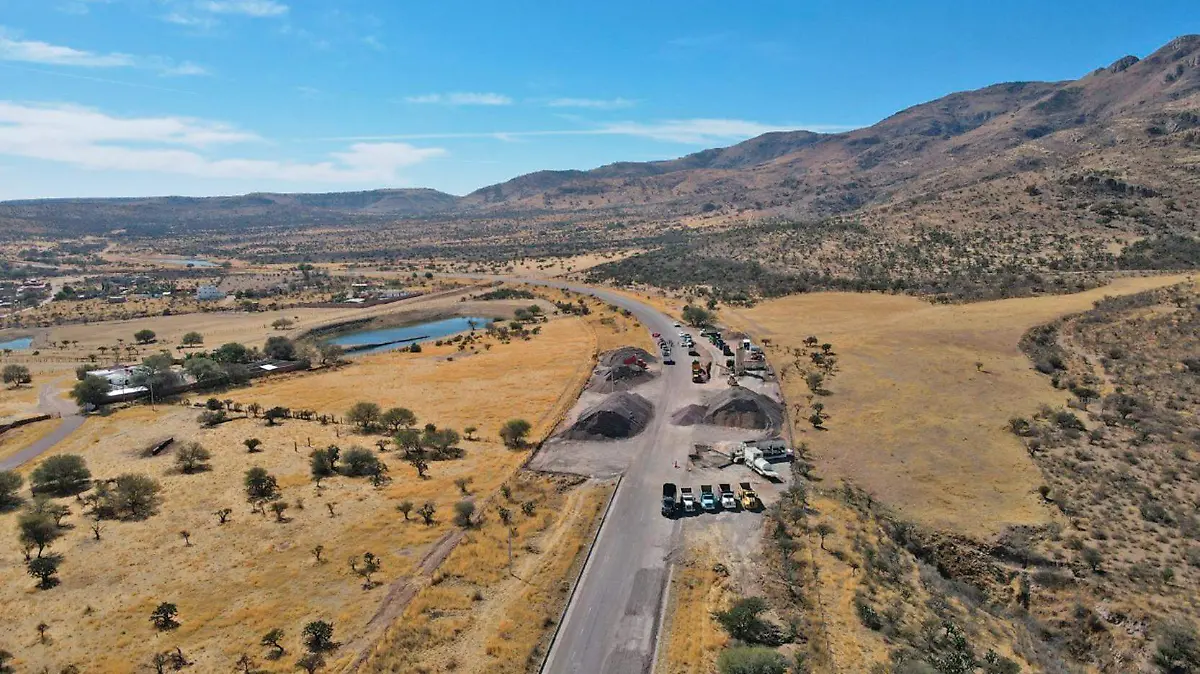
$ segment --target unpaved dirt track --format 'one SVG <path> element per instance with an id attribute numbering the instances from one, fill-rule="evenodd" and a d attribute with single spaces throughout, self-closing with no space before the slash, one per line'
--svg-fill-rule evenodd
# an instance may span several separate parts
<path id="1" fill-rule="evenodd" d="M 0 461 L 0 470 L 12 470 L 48 451 L 80 427 L 85 422 L 85 417 L 81 415 L 75 403 L 57 396 L 58 391 L 52 385 L 45 385 L 39 392 L 39 411 L 45 414 L 56 414 L 62 416 L 59 424 L 54 430 L 34 442 L 24 449 Z"/>

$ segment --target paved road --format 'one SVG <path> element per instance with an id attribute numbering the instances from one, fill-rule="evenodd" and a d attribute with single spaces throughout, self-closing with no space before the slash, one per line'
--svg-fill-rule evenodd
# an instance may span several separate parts
<path id="1" fill-rule="evenodd" d="M 0 470 L 12 470 L 33 459 L 52 448 L 76 430 L 84 423 L 85 417 L 80 414 L 76 405 L 72 402 L 58 397 L 56 389 L 50 385 L 44 385 L 39 393 L 39 411 L 45 414 L 58 414 L 63 418 L 56 428 L 24 449 L 6 458 L 0 460 Z"/>
<path id="2" fill-rule="evenodd" d="M 661 614 L 669 579 L 670 557 L 680 539 L 681 522 L 660 516 L 661 485 L 665 482 L 681 482 L 681 467 L 686 465 L 694 428 L 670 425 L 669 416 L 681 406 L 692 385 L 686 355 L 680 352 L 677 366 L 664 366 L 660 379 L 663 387 L 651 426 L 634 439 L 641 442 L 624 476 L 609 513 L 542 671 L 547 674 L 643 674 L 652 670 Z M 560 288 L 590 294 L 605 302 L 628 310 L 651 332 L 677 336 L 674 319 L 641 302 L 607 290 L 562 281 L 492 277 L 503 280 Z"/>

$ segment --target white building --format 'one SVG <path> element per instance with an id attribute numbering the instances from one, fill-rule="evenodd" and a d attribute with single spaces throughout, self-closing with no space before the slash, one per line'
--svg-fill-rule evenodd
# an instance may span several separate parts
<path id="1" fill-rule="evenodd" d="M 196 291 L 196 299 L 200 301 L 205 301 L 220 300 L 225 298 L 226 294 L 215 286 L 213 285 L 200 285 Z"/>

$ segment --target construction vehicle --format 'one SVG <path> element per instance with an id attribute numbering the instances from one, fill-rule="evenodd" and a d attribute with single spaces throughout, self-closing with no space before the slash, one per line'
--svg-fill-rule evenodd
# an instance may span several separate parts
<path id="1" fill-rule="evenodd" d="M 712 485 L 701 485 L 701 490 L 700 503 L 702 508 L 706 511 L 715 512 L 718 504 L 716 496 L 714 491 Z"/>
<path id="2" fill-rule="evenodd" d="M 662 514 L 667 517 L 673 517 L 678 507 L 677 492 L 676 484 L 671 483 L 663 483 L 662 506 Z"/>
<path id="3" fill-rule="evenodd" d="M 739 495 L 742 508 L 746 510 L 757 510 L 762 507 L 762 503 L 750 482 L 741 482 Z"/>
<path id="4" fill-rule="evenodd" d="M 711 362 L 706 365 L 702 365 L 699 359 L 694 359 L 691 365 L 692 382 L 697 383 L 705 383 L 710 379 L 711 373 Z"/>
<path id="5" fill-rule="evenodd" d="M 763 458 L 769 461 L 791 461 L 794 457 L 794 450 L 788 447 L 786 441 L 775 439 L 777 440 L 756 440 L 746 441 L 742 443 L 739 449 L 744 453 L 747 448 L 754 448 L 758 450 Z"/>
<path id="6" fill-rule="evenodd" d="M 680 490 L 680 494 L 683 510 L 686 513 L 692 513 L 696 511 L 696 505 L 692 487 L 682 487 Z"/>
<path id="7" fill-rule="evenodd" d="M 737 503 L 731 485 L 727 483 L 720 483 L 718 487 L 720 495 L 720 502 L 723 509 L 732 511 L 737 509 Z"/>
<path id="8" fill-rule="evenodd" d="M 755 446 L 743 443 L 740 447 L 734 450 L 731 457 L 734 462 L 742 462 L 749 468 L 760 475 L 773 481 L 780 481 L 781 479 L 771 463 L 763 455 L 763 451 Z"/>

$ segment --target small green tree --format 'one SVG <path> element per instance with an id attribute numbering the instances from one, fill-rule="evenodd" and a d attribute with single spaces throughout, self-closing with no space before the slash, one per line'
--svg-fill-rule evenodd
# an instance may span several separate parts
<path id="1" fill-rule="evenodd" d="M 185 346 L 197 346 L 203 343 L 204 339 L 201 333 L 195 331 L 191 331 L 184 334 L 181 339 L 181 344 Z"/>
<path id="2" fill-rule="evenodd" d="M 408 522 L 410 513 L 414 507 L 413 501 L 406 500 L 399 503 L 396 507 L 397 511 L 401 512 L 404 516 L 406 522 L 407 520 Z"/>
<path id="3" fill-rule="evenodd" d="M 322 653 L 330 651 L 336 648 L 337 644 L 333 641 L 334 627 L 330 622 L 318 620 L 307 623 L 302 632 L 303 639 L 306 649 L 312 653 Z"/>
<path id="4" fill-rule="evenodd" d="M 50 494 L 58 496 L 71 496 L 84 491 L 90 486 L 91 475 L 82 456 L 71 454 L 61 454 L 47 457 L 35 468 L 30 477 L 31 485 L 34 494 Z"/>
<path id="5" fill-rule="evenodd" d="M 284 361 L 291 361 L 296 359 L 296 348 L 294 343 L 288 338 L 281 336 L 274 336 L 267 339 L 262 352 L 269 358 Z"/>
<path id="6" fill-rule="evenodd" d="M 52 589 L 58 582 L 55 577 L 57 573 L 62 560 L 61 555 L 46 555 L 30 559 L 27 563 L 27 571 L 30 576 L 39 579 L 38 588 L 44 590 Z"/>
<path id="7" fill-rule="evenodd" d="M 372 589 L 375 585 L 371 577 L 381 569 L 381 561 L 377 556 L 369 552 L 365 552 L 361 558 L 355 557 L 350 559 L 349 564 L 352 571 L 364 579 L 364 589 Z"/>
<path id="8" fill-rule="evenodd" d="M 434 521 L 434 516 L 436 512 L 436 507 L 434 503 L 430 502 L 426 502 L 416 511 L 422 518 L 426 525 L 432 525 Z"/>
<path id="9" fill-rule="evenodd" d="M 139 344 L 147 344 L 155 340 L 156 334 L 153 330 L 143 329 L 135 332 L 133 336 Z"/>
<path id="10" fill-rule="evenodd" d="M 694 327 L 702 327 L 711 325 L 715 318 L 713 313 L 703 308 L 692 305 L 686 305 L 682 311 L 682 319 L 688 324 Z"/>
<path id="11" fill-rule="evenodd" d="M 0 372 L 0 376 L 5 384 L 15 387 L 32 382 L 32 377 L 28 367 L 17 364 L 8 364 Z"/>
<path id="12" fill-rule="evenodd" d="M 412 411 L 407 408 L 401 407 L 393 407 L 383 412 L 380 421 L 390 429 L 393 434 L 399 432 L 401 428 L 411 428 L 417 424 L 417 417 Z"/>
<path id="13" fill-rule="evenodd" d="M 278 420 L 287 418 L 289 414 L 288 408 L 276 406 L 265 411 L 263 416 L 266 421 L 268 426 L 275 426 Z"/>
<path id="14" fill-rule="evenodd" d="M 247 499 L 255 509 L 265 514 L 265 505 L 282 497 L 276 478 L 268 473 L 264 468 L 255 466 L 245 472 L 244 485 Z"/>
<path id="15" fill-rule="evenodd" d="M 823 551 L 825 548 L 825 538 L 835 531 L 834 527 L 830 524 L 826 522 L 821 522 L 816 525 L 815 531 L 820 538 L 820 546 Z"/>
<path id="16" fill-rule="evenodd" d="M 256 438 L 246 438 L 243 442 L 249 453 L 258 453 L 262 444 L 262 441 Z"/>
<path id="17" fill-rule="evenodd" d="M 176 463 L 179 470 L 187 475 L 210 469 L 208 462 L 211 458 L 211 453 L 198 442 L 193 441 L 187 443 L 180 448 L 176 454 Z"/>
<path id="18" fill-rule="evenodd" d="M 376 453 L 362 447 L 350 447 L 342 457 L 342 463 L 340 470 L 341 474 L 351 477 L 369 476 L 382 472 L 380 466 L 381 462 Z"/>
<path id="19" fill-rule="evenodd" d="M 174 603 L 164 602 L 157 606 L 150 616 L 150 620 L 158 630 L 163 631 L 172 630 L 178 628 L 180 624 L 177 619 L 178 609 Z"/>
<path id="20" fill-rule="evenodd" d="M 19 504 L 20 500 L 18 493 L 24 482 L 23 477 L 18 473 L 14 471 L 0 471 L 0 511 L 10 508 Z"/>
<path id="21" fill-rule="evenodd" d="M 327 449 L 316 449 L 310 455 L 310 469 L 312 478 L 319 486 L 321 481 L 336 474 L 336 467 L 334 463 L 335 459 L 333 454 Z"/>
<path id="22" fill-rule="evenodd" d="M 110 384 L 106 379 L 93 375 L 87 375 L 73 386 L 71 396 L 80 407 L 97 406 L 107 403 Z"/>
<path id="23" fill-rule="evenodd" d="M 113 498 L 118 508 L 134 519 L 142 519 L 151 515 L 160 501 L 161 485 L 150 476 L 135 474 L 124 474 L 116 478 Z"/>
<path id="24" fill-rule="evenodd" d="M 771 640 L 769 635 L 773 631 L 759 616 L 768 609 L 764 600 L 758 597 L 747 597 L 735 601 L 728 610 L 715 613 L 714 616 L 731 637 L 750 644 L 762 643 Z"/>
<path id="25" fill-rule="evenodd" d="M 473 524 L 472 518 L 476 509 L 474 503 L 470 501 L 464 500 L 455 504 L 455 524 L 463 528 L 470 528 Z"/>
<path id="26" fill-rule="evenodd" d="M 378 427 L 382 414 L 381 410 L 378 404 L 369 402 L 356 402 L 346 414 L 346 420 L 356 425 L 363 432 L 369 432 Z"/>
<path id="27" fill-rule="evenodd" d="M 513 419 L 506 422 L 500 430 L 500 436 L 506 446 L 512 449 L 523 447 L 526 438 L 532 428 L 531 424 L 527 421 L 523 419 Z"/>

